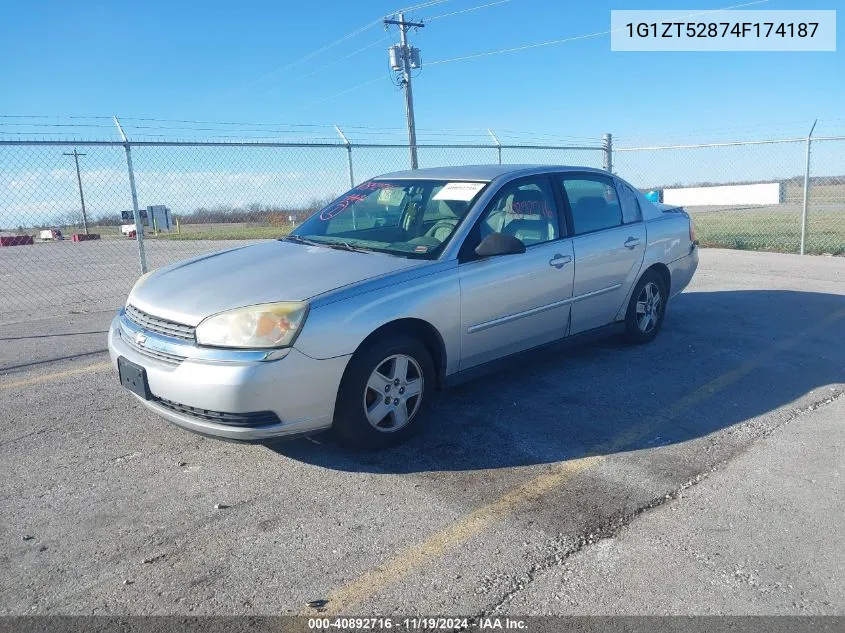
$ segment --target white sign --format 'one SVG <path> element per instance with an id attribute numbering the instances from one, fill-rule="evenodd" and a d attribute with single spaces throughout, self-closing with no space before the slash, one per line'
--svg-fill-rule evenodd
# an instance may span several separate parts
<path id="1" fill-rule="evenodd" d="M 611 10 L 611 51 L 821 51 L 836 51 L 836 10 L 762 10 L 758 8 L 751 10 L 677 10 Z M 761 4 L 759 0 L 747 4 Z"/>
<path id="2" fill-rule="evenodd" d="M 436 200 L 470 201 L 480 190 L 484 188 L 485 183 L 458 182 L 447 183 L 432 199 Z"/>
<path id="3" fill-rule="evenodd" d="M 756 184 L 679 188 L 663 190 L 663 203 L 685 206 L 718 206 L 741 205 L 775 205 L 783 202 L 782 183 L 754 183 Z"/>

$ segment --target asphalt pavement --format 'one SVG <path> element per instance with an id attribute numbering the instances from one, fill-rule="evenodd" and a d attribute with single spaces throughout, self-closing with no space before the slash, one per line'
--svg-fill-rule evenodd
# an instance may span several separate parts
<path id="1" fill-rule="evenodd" d="M 791 600 L 813 613 L 844 613 L 839 529 L 831 526 L 843 500 L 829 491 L 841 469 L 841 395 L 845 390 L 845 259 L 704 249 L 698 273 L 688 291 L 671 302 L 665 328 L 652 344 L 633 348 L 611 338 L 563 353 L 547 354 L 442 394 L 427 429 L 405 446 L 374 454 L 340 448 L 327 436 L 265 446 L 231 444 L 192 435 L 148 413 L 121 389 L 103 351 L 109 310 L 0 324 L 0 614 L 402 614 L 567 613 L 580 610 L 699 613 L 710 598 L 734 612 L 791 613 Z M 655 541 L 651 565 L 667 569 L 665 584 L 648 583 L 638 567 Z M 603 552 L 609 551 L 624 582 L 601 590 Z M 737 570 L 737 591 L 726 598 L 709 582 Z M 827 526 L 802 548 L 792 547 L 792 527 L 801 525 L 807 532 Z M 750 527 L 781 514 L 788 515 L 783 534 Z M 760 586 L 792 584 L 784 593 L 749 591 L 745 574 Z M 804 575 L 819 559 L 821 579 L 808 583 Z M 815 480 L 805 485 L 816 500 L 800 500 L 801 478 Z M 714 556 L 724 556 L 712 569 L 693 555 Z M 670 587 L 670 579 L 686 578 L 687 590 Z M 754 498 L 745 480 L 766 488 Z M 771 470 L 762 480 L 753 471 L 767 464 Z M 748 532 L 716 529 L 735 523 Z M 836 590 L 822 590 L 828 576 Z M 805 558 L 812 544 L 818 558 Z"/>
<path id="2" fill-rule="evenodd" d="M 561 563 L 546 570 L 499 608 L 500 614 L 571 615 L 816 615 L 845 613 L 845 526 L 840 518 L 845 516 L 845 397 L 840 396 L 811 407 L 749 448 L 744 454 L 693 481 L 613 535 L 598 540 Z"/>

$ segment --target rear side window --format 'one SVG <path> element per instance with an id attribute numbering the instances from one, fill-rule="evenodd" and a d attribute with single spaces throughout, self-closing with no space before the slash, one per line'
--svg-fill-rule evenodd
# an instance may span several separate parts
<path id="1" fill-rule="evenodd" d="M 619 196 L 621 206 L 623 221 L 627 225 L 642 220 L 642 216 L 639 202 L 635 193 L 631 188 L 624 183 L 617 181 L 616 186 Z"/>
<path id="2" fill-rule="evenodd" d="M 563 178 L 562 183 L 563 189 L 569 202 L 572 213 L 575 234 L 581 234 L 621 226 L 622 222 L 622 211 L 615 187 L 605 180 L 595 179 L 588 176 L 580 176 L 573 178 Z"/>

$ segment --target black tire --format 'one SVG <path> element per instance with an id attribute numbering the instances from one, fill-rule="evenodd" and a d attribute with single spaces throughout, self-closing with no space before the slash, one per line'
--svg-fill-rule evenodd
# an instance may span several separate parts
<path id="1" fill-rule="evenodd" d="M 645 272 L 636 285 L 630 299 L 625 318 L 626 338 L 631 344 L 643 344 L 652 341 L 660 331 L 664 321 L 668 297 L 668 292 L 663 278 L 656 270 L 650 269 Z M 646 309 L 648 309 L 647 288 L 650 284 L 652 295 L 659 295 L 659 307 L 652 302 L 650 312 L 645 315 L 652 319 L 641 319 L 637 311 L 637 304 L 645 299 Z M 643 327 L 645 320 L 647 327 Z"/>
<path id="2" fill-rule="evenodd" d="M 332 428 L 341 441 L 359 448 L 375 450 L 397 445 L 403 443 L 418 430 L 431 407 L 435 392 L 435 367 L 427 348 L 418 339 L 405 335 L 390 335 L 369 344 L 355 353 L 345 372 L 339 389 Z M 419 374 L 422 381 L 418 402 L 411 395 L 404 403 L 408 422 L 392 431 L 389 424 L 397 424 L 393 413 L 388 414 L 383 420 L 384 425 L 377 428 L 368 419 L 365 404 L 369 399 L 375 412 L 375 391 L 367 386 L 374 371 L 381 368 L 386 373 L 396 360 L 387 360 L 397 356 L 407 357 L 417 364 L 409 363 L 408 376 Z M 385 396 L 399 397 L 398 389 L 405 387 L 391 384 L 387 385 L 392 391 Z"/>

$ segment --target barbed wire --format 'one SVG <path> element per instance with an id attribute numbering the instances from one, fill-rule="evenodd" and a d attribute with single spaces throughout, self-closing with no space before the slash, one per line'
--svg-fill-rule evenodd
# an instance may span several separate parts
<path id="1" fill-rule="evenodd" d="M 129 138 L 155 138 L 163 140 L 239 139 L 293 141 L 338 140 L 334 123 L 219 121 L 201 119 L 145 117 L 120 117 Z M 689 131 L 644 131 L 632 134 L 613 134 L 615 146 L 668 145 L 728 141 L 740 138 L 750 141 L 805 137 L 811 122 L 808 118 L 743 125 L 732 125 Z M 86 115 L 0 114 L 0 139 L 41 137 L 47 140 L 115 140 L 115 129 L 110 116 Z M 495 145 L 490 130 L 501 143 L 552 145 L 598 145 L 601 135 L 568 134 L 547 130 L 521 130 L 505 127 L 417 127 L 417 136 L 421 142 L 453 144 L 463 142 Z M 403 126 L 380 126 L 357 124 L 337 124 L 353 142 L 401 142 L 406 138 L 407 128 Z M 838 135 L 845 131 L 845 117 L 820 118 L 814 135 Z"/>

